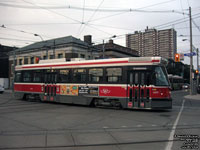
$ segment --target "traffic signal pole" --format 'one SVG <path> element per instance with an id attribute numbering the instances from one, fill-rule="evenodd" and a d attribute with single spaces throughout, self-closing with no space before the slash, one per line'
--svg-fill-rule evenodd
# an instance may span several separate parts
<path id="1" fill-rule="evenodd" d="M 197 53 L 197 68 L 198 72 L 197 77 L 197 88 L 199 84 L 199 49 L 198 48 L 196 49 Z"/>
<path id="2" fill-rule="evenodd" d="M 193 72 L 193 57 L 191 54 L 190 58 L 190 95 L 194 94 L 193 93 L 193 80 L 192 76 Z M 192 48 L 192 24 L 191 11 L 191 7 L 189 7 L 189 17 L 190 31 L 190 53 L 192 53 L 193 49 Z"/>

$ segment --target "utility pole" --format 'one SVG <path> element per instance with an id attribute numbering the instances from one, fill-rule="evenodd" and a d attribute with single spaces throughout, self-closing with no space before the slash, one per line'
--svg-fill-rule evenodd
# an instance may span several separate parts
<path id="1" fill-rule="evenodd" d="M 197 88 L 199 84 L 199 49 L 198 48 L 196 49 L 197 53 L 197 68 L 198 72 L 197 77 Z"/>
<path id="2" fill-rule="evenodd" d="M 12 90 L 14 93 L 14 87 L 15 75 L 15 71 L 16 61 L 15 63 L 16 55 L 16 48 L 14 48 L 13 59 L 13 75 L 12 86 Z"/>
<path id="3" fill-rule="evenodd" d="M 105 48 L 104 39 L 103 42 L 103 49 L 102 47 L 103 51 L 103 60 L 105 56 L 104 52 L 105 54 Z"/>
<path id="4" fill-rule="evenodd" d="M 55 40 L 54 38 L 54 42 L 53 51 L 53 59 L 55 59 Z"/>
<path id="5" fill-rule="evenodd" d="M 192 79 L 193 71 L 193 57 L 191 54 L 190 59 L 190 95 L 194 94 L 193 93 L 193 77 Z M 193 51 L 192 46 L 192 24 L 191 11 L 191 7 L 189 7 L 189 17 L 190 31 L 190 53 L 192 54 Z"/>

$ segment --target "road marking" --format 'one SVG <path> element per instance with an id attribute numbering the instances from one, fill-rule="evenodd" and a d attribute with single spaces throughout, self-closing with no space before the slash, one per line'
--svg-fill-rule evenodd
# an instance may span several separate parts
<path id="1" fill-rule="evenodd" d="M 126 128 L 128 126 L 121 126 L 122 128 Z"/>
<path id="2" fill-rule="evenodd" d="M 105 126 L 102 128 L 106 129 L 109 127 Z"/>
<path id="3" fill-rule="evenodd" d="M 158 125 L 153 124 L 150 126 L 155 127 Z"/>
<path id="4" fill-rule="evenodd" d="M 179 120 L 184 107 L 185 99 L 184 99 L 182 103 L 181 109 L 180 110 L 174 123 L 172 129 L 170 133 L 170 135 L 168 139 L 169 142 L 168 143 L 165 149 L 166 150 L 171 150 L 171 149 L 173 145 L 173 141 L 176 128 Z"/>
<path id="5" fill-rule="evenodd" d="M 137 127 L 142 127 L 142 125 L 137 125 Z"/>

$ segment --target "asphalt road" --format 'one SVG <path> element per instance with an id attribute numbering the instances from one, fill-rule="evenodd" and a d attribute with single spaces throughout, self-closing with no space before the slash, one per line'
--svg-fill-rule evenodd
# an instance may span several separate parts
<path id="1" fill-rule="evenodd" d="M 43 103 L 35 101 L 29 101 L 15 100 L 10 92 L 5 92 L 4 94 L 0 94 L 0 149 L 4 149 L 55 150 L 105 150 L 141 150 L 145 149 L 152 150 L 171 150 L 188 149 L 182 146 L 194 146 L 192 148 L 199 147 L 200 125 L 200 100 L 194 100 L 186 99 L 183 97 L 189 93 L 186 91 L 176 91 L 172 92 L 173 102 L 173 109 L 171 110 L 160 111 L 128 110 L 122 110 L 103 108 L 93 108 L 82 106 L 61 104 L 49 103 Z"/>

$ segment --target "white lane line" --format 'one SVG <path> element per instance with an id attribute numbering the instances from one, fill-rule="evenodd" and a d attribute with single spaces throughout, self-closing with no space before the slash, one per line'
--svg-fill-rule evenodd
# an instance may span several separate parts
<path id="1" fill-rule="evenodd" d="M 110 127 L 105 126 L 102 128 L 106 129 Z"/>
<path id="2" fill-rule="evenodd" d="M 170 135 L 168 139 L 169 142 L 168 143 L 166 147 L 165 146 L 165 150 L 171 150 L 171 149 L 173 145 L 173 141 L 176 128 L 179 120 L 184 107 L 185 99 L 184 99 L 182 103 L 182 105 L 177 117 L 173 125 L 172 130 L 171 129 Z"/>

